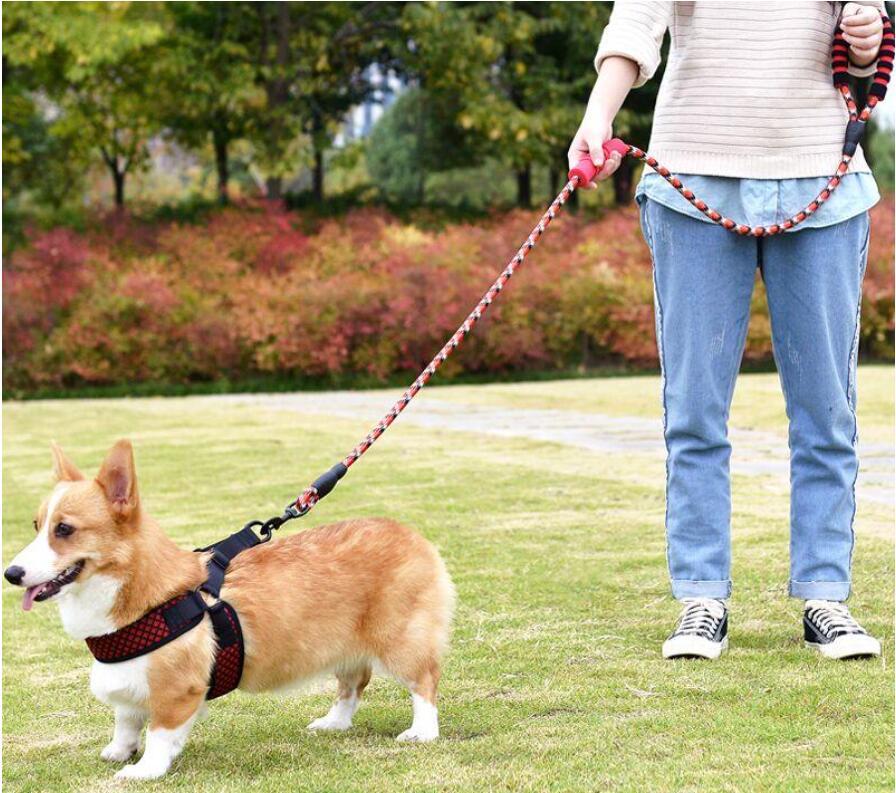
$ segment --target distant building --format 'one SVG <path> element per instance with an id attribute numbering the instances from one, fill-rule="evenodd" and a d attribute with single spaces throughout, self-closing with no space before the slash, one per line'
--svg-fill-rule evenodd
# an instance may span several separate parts
<path id="1" fill-rule="evenodd" d="M 370 97 L 363 103 L 351 109 L 346 118 L 343 128 L 335 137 L 334 142 L 335 147 L 342 147 L 352 142 L 365 138 L 369 135 L 377 121 L 405 88 L 405 83 L 391 70 L 385 71 L 375 63 L 367 69 L 367 76 L 374 88 Z"/>

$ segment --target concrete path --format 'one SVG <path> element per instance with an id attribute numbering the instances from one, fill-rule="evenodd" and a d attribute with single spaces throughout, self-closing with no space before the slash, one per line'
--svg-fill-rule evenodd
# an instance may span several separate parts
<path id="1" fill-rule="evenodd" d="M 594 413 L 472 405 L 440 400 L 437 391 L 429 391 L 416 398 L 398 419 L 397 424 L 413 424 L 417 426 L 557 443 L 603 454 L 636 454 L 663 460 L 665 455 L 660 421 L 633 417 L 615 417 Z M 378 392 L 308 392 L 287 394 L 229 395 L 214 398 L 238 404 L 256 404 L 265 408 L 295 411 L 304 414 L 333 416 L 362 421 L 372 426 L 393 404 L 395 395 Z M 772 477 L 783 489 L 789 485 L 789 455 L 786 436 L 778 433 L 732 428 L 730 435 L 733 448 L 731 470 L 734 475 Z M 890 505 L 894 504 L 894 444 L 860 440 L 860 471 L 857 488 L 858 498 Z"/>

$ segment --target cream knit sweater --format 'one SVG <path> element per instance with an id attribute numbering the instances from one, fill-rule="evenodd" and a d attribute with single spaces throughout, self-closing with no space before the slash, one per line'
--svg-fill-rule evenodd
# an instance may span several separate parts
<path id="1" fill-rule="evenodd" d="M 608 56 L 624 56 L 639 64 L 638 87 L 652 77 L 660 62 L 660 45 L 668 28 L 671 40 L 667 65 L 657 99 L 649 153 L 673 172 L 746 178 L 780 179 L 831 175 L 839 163 L 848 115 L 843 100 L 831 81 L 831 45 L 843 4 L 838 2 L 798 2 L 791 0 L 764 2 L 721 1 L 665 2 L 654 0 L 617 0 L 594 61 L 597 69 Z M 860 148 L 851 163 L 851 171 L 869 171 Z M 866 69 L 850 67 L 850 72 L 863 76 L 874 72 L 874 65 Z M 643 147 L 644 141 L 627 141 Z"/>

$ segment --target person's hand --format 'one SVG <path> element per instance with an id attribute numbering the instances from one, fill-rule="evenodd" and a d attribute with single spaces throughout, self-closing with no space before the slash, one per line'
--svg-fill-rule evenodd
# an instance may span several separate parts
<path id="1" fill-rule="evenodd" d="M 876 58 L 882 42 L 883 23 L 878 9 L 870 6 L 861 6 L 854 3 L 846 3 L 841 20 L 841 26 L 844 40 L 849 44 L 850 60 L 856 65 L 861 67 L 870 65 Z"/>
<path id="2" fill-rule="evenodd" d="M 605 180 L 615 172 L 621 163 L 622 157 L 618 152 L 613 152 L 609 158 L 605 158 L 602 147 L 603 143 L 613 138 L 611 122 L 596 118 L 587 113 L 584 118 L 572 141 L 568 153 L 568 160 L 570 169 L 574 168 L 583 158 L 589 157 L 598 169 L 595 179 L 590 184 L 579 187 L 586 189 L 592 189 L 597 186 L 595 182 Z"/>

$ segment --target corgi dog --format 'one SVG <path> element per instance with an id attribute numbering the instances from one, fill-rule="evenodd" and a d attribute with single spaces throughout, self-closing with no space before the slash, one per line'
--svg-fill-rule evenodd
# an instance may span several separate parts
<path id="1" fill-rule="evenodd" d="M 238 688 L 249 693 L 283 689 L 325 673 L 336 674 L 339 697 L 326 714 L 307 725 L 310 730 L 348 730 L 374 666 L 406 686 L 411 694 L 413 721 L 397 740 L 422 742 L 437 739 L 439 732 L 436 698 L 441 660 L 446 649 L 455 599 L 453 584 L 438 551 L 418 533 L 389 519 L 356 519 L 319 527 L 239 552 L 229 565 L 220 596 L 237 611 L 244 641 L 244 665 Z M 52 450 L 56 485 L 38 510 L 34 523 L 37 537 L 14 558 L 4 574 L 10 583 L 24 588 L 23 607 L 27 612 L 35 602 L 56 601 L 64 630 L 74 639 L 103 636 L 127 626 L 164 602 L 197 589 L 206 579 L 208 555 L 179 548 L 141 506 L 131 443 L 122 439 L 110 449 L 95 478 L 86 478 L 54 443 Z M 106 761 L 125 762 L 138 752 L 143 728 L 147 726 L 144 752 L 138 762 L 123 766 L 114 776 L 130 780 L 162 777 L 184 747 L 195 719 L 203 711 L 216 650 L 214 633 L 207 611 L 197 626 L 145 655 L 115 663 L 94 662 L 90 677 L 91 693 L 114 709 L 114 736 L 100 754 Z"/>

